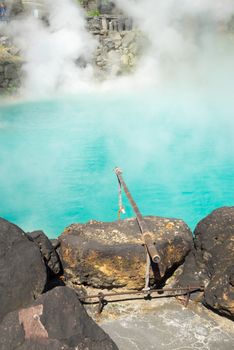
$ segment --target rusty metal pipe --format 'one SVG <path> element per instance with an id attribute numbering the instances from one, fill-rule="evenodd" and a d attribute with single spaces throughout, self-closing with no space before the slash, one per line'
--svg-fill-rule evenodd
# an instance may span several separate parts
<path id="1" fill-rule="evenodd" d="M 181 292 L 181 294 L 186 294 L 191 293 L 197 291 L 204 291 L 204 286 L 202 285 L 200 286 L 194 286 L 182 287 L 168 288 L 154 289 L 150 289 L 147 293 L 151 293 L 149 294 L 155 293 L 174 292 Z M 101 297 L 103 298 L 108 297 L 120 296 L 131 295 L 139 295 L 144 294 L 146 293 L 145 291 L 141 290 L 137 291 L 128 291 L 124 292 L 106 293 L 107 294 L 101 293 Z M 99 293 L 95 295 L 89 295 L 81 297 L 79 298 L 82 300 L 91 299 L 100 298 L 100 293 Z"/>
<path id="2" fill-rule="evenodd" d="M 137 221 L 142 234 L 144 243 L 151 258 L 154 263 L 157 263 L 161 261 L 160 256 L 156 248 L 152 238 L 152 233 L 150 232 L 144 219 L 138 208 L 136 203 L 130 193 L 122 176 L 122 172 L 120 168 L 116 167 L 114 170 L 119 182 L 123 188 L 130 203 L 136 215 Z"/>

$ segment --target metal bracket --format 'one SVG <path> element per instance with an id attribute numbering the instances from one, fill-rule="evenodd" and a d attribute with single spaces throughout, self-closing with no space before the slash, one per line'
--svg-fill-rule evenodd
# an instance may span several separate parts
<path id="1" fill-rule="evenodd" d="M 108 302 L 106 302 L 108 301 L 103 298 L 105 297 L 104 294 L 101 292 L 99 292 L 98 295 L 98 303 L 99 301 L 98 308 L 98 314 L 102 314 L 100 313 L 103 311 L 105 304 L 106 306 Z"/>

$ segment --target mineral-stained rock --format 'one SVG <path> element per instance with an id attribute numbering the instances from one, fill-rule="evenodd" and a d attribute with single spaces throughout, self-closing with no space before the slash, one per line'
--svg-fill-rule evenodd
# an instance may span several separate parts
<path id="1" fill-rule="evenodd" d="M 60 251 L 66 276 L 75 284 L 89 285 L 98 288 L 126 287 L 130 289 L 141 289 L 144 285 L 146 254 L 145 248 L 142 244 L 142 237 L 136 219 L 128 219 L 111 223 L 107 223 L 92 221 L 86 224 L 74 224 L 67 228 L 63 234 L 59 238 L 61 242 Z M 146 217 L 145 219 L 150 229 L 157 248 L 160 253 L 161 259 L 159 270 L 157 265 L 154 266 L 154 277 L 152 276 L 152 282 L 161 282 L 183 262 L 190 249 L 192 242 L 192 235 L 187 225 L 181 220 L 156 217 Z"/>
<path id="2" fill-rule="evenodd" d="M 48 238 L 43 231 L 34 231 L 27 235 L 30 238 L 39 246 L 41 253 L 50 272 L 51 272 L 56 275 L 60 273 L 61 271 L 61 266 L 60 259 L 50 240 Z"/>
<path id="3" fill-rule="evenodd" d="M 0 321 L 8 313 L 20 307 L 26 306 L 43 292 L 47 280 L 46 268 L 39 249 L 35 243 L 30 241 L 25 234 L 20 228 L 5 220 L 0 217 L 0 293 L 1 297 L 0 308 Z"/>
<path id="4" fill-rule="evenodd" d="M 6 316 L 0 326 L 0 350 L 44 350 L 57 350 L 61 349 L 68 350 L 73 350 L 77 349 L 82 350 L 117 350 L 118 348 L 106 333 L 90 318 L 81 304 L 75 292 L 71 289 L 67 287 L 57 287 L 42 296 L 31 306 L 27 308 L 12 312 Z"/>
<path id="5" fill-rule="evenodd" d="M 191 278 L 195 278 L 199 283 L 203 283 L 206 285 L 203 303 L 223 315 L 234 319 L 234 288 L 233 284 L 234 268 L 234 207 L 224 207 L 216 210 L 199 222 L 195 230 L 194 248 L 186 259 L 183 270 L 178 282 L 181 285 L 185 285 L 190 284 Z"/>

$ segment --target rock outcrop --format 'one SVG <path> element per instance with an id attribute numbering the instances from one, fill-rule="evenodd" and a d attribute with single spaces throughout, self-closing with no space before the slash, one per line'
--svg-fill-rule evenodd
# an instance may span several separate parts
<path id="1" fill-rule="evenodd" d="M 103 76 L 105 78 L 108 76 L 112 76 L 128 74 L 134 71 L 136 67 L 142 52 L 142 48 L 145 43 L 142 33 L 136 30 L 130 31 L 109 31 L 107 36 L 99 36 L 99 45 L 95 57 L 95 64 L 97 67 L 97 72 L 99 72 L 99 76 Z"/>
<path id="2" fill-rule="evenodd" d="M 47 268 L 50 275 L 58 275 L 62 272 L 62 268 L 61 264 L 60 259 L 56 250 L 53 246 L 51 242 L 48 238 L 43 231 L 39 230 L 40 231 L 34 231 L 29 234 L 27 234 L 28 238 L 35 242 L 38 246 L 44 259 Z"/>
<path id="3" fill-rule="evenodd" d="M 19 55 L 19 50 L 11 44 L 8 38 L 0 35 L 0 95 L 9 92 L 15 92 L 20 85 L 22 73 L 21 70 L 22 65 L 22 61 Z"/>
<path id="4" fill-rule="evenodd" d="M 144 282 L 146 258 L 146 252 L 141 239 L 141 235 L 136 219 L 128 219 L 111 223 L 107 223 L 92 221 L 86 224 L 74 224 L 67 228 L 59 239 L 61 243 L 60 252 L 66 277 L 75 285 L 87 285 L 98 288 L 105 288 L 124 287 L 130 289 L 140 289 L 144 286 Z M 160 253 L 161 259 L 159 266 L 155 264 L 154 269 L 154 276 L 151 276 L 151 282 L 159 285 L 163 283 L 180 264 L 182 264 L 192 245 L 192 235 L 187 225 L 181 220 L 161 218 L 159 217 L 146 217 L 145 219 L 150 229 L 153 233 L 153 238 Z"/>
<path id="5" fill-rule="evenodd" d="M 75 292 L 71 289 L 67 287 L 58 287 L 43 295 L 29 307 L 11 313 L 6 316 L 0 326 L 0 349 L 3 350 L 52 350 L 77 350 L 75 349 L 84 350 L 118 350 L 118 348 L 108 335 L 90 318 L 81 304 Z"/>
<path id="6" fill-rule="evenodd" d="M 182 285 L 186 285 L 190 284 L 192 279 L 205 286 L 205 291 L 203 301 L 204 304 L 220 314 L 234 319 L 234 207 L 224 207 L 216 210 L 199 222 L 194 231 L 194 248 L 186 258 L 182 275 L 179 277 L 178 284 Z"/>
<path id="7" fill-rule="evenodd" d="M 8 313 L 21 307 L 27 306 L 30 303 L 43 292 L 47 281 L 47 277 L 46 268 L 39 249 L 35 243 L 30 241 L 22 230 L 15 225 L 5 220 L 0 218 L 0 293 L 1 297 L 0 310 L 0 321 Z"/>
<path id="8" fill-rule="evenodd" d="M 96 37 L 98 41 L 98 45 L 94 55 L 93 63 L 97 78 L 105 79 L 108 77 L 119 75 L 125 75 L 134 71 L 142 55 L 143 51 L 147 48 L 148 42 L 142 32 L 135 28 L 132 19 L 123 15 L 112 16 L 104 15 L 105 16 L 93 17 L 87 17 L 87 30 Z"/>
<path id="9" fill-rule="evenodd" d="M 56 283 L 51 283 L 49 292 L 47 287 L 50 276 L 60 273 L 61 266 L 59 258 L 50 241 L 42 231 L 35 231 L 30 235 L 25 233 L 17 226 L 5 220 L 0 218 L 0 292 L 1 296 L 0 311 L 0 350 L 7 350 L 52 350 L 77 350 L 117 350 L 116 346 L 107 334 L 88 316 L 75 291 L 67 287 L 56 287 Z"/>

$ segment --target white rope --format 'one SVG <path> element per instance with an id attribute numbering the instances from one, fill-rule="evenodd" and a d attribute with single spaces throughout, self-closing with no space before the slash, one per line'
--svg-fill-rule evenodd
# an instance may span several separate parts
<path id="1" fill-rule="evenodd" d="M 146 249 L 146 263 L 145 280 L 145 287 L 142 289 L 147 293 L 150 289 L 150 274 L 151 260 L 149 254 Z"/>
<path id="2" fill-rule="evenodd" d="M 118 199 L 119 210 L 118 211 L 118 219 L 120 219 L 121 212 L 123 214 L 125 214 L 125 209 L 122 202 L 122 187 L 120 181 L 118 181 L 119 183 Z"/>

